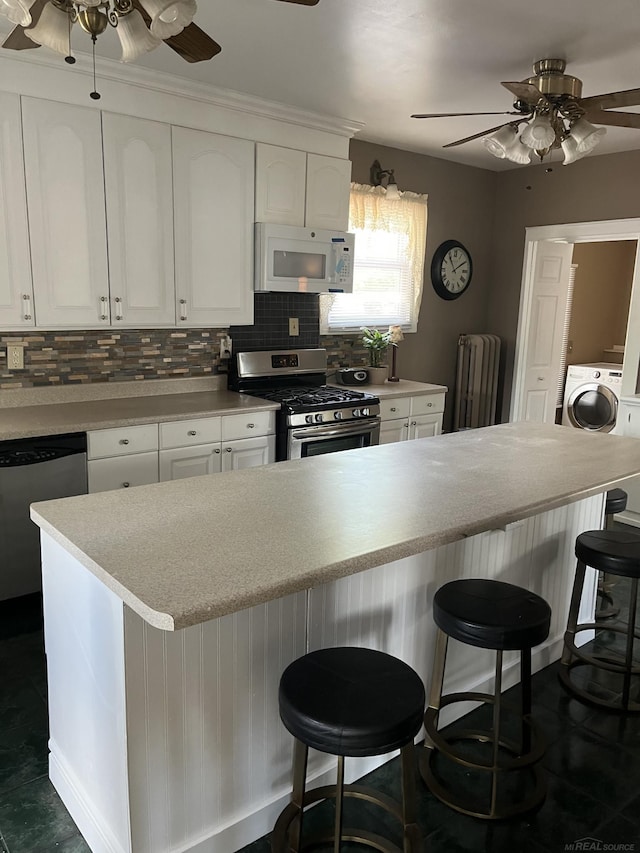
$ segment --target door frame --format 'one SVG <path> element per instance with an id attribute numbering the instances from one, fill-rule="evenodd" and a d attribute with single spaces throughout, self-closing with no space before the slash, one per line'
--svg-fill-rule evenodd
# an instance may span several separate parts
<path id="1" fill-rule="evenodd" d="M 525 229 L 525 244 L 514 367 L 509 422 L 523 420 L 524 392 L 524 378 L 532 312 L 532 303 L 535 267 L 536 243 L 543 241 L 574 243 L 587 242 L 604 242 L 624 240 L 635 240 L 637 244 L 627 327 L 621 395 L 635 395 L 640 361 L 640 218 L 623 219 L 531 227 Z M 634 338 L 628 333 L 633 328 L 639 331 Z"/>

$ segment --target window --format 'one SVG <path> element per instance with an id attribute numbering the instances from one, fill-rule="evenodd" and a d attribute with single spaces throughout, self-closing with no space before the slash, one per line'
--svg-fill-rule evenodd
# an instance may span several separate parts
<path id="1" fill-rule="evenodd" d="M 349 230 L 356 234 L 353 294 L 329 294 L 321 296 L 321 333 L 352 332 L 362 327 L 400 325 L 404 331 L 416 332 L 422 293 L 427 217 L 427 196 L 406 192 L 397 200 L 386 200 L 384 188 L 351 184 Z"/>

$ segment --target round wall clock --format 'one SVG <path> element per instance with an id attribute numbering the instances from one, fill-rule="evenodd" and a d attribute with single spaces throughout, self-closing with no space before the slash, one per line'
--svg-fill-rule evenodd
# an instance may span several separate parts
<path id="1" fill-rule="evenodd" d="M 462 244 L 455 240 L 447 240 L 438 247 L 433 256 L 431 267 L 431 278 L 434 289 L 439 296 L 447 300 L 453 300 L 462 295 L 468 287 L 471 281 L 473 270 L 472 260 L 469 252 Z"/>

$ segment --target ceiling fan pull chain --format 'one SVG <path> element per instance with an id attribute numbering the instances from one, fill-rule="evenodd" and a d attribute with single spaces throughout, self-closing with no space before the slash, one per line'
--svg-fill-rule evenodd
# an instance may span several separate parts
<path id="1" fill-rule="evenodd" d="M 65 58 L 65 63 L 72 65 L 76 63 L 76 58 L 72 55 L 71 40 L 71 33 L 74 22 L 73 16 L 68 14 L 68 54 Z"/>
<path id="2" fill-rule="evenodd" d="M 97 93 L 96 74 L 96 51 L 95 53 L 96 45 L 96 36 L 92 34 L 92 43 L 93 65 L 93 79 L 94 91 L 90 92 L 90 97 L 94 100 L 98 100 L 102 97 L 98 91 Z"/>

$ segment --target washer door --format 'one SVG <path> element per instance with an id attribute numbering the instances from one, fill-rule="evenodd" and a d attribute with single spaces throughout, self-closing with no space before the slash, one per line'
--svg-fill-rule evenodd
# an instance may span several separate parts
<path id="1" fill-rule="evenodd" d="M 576 388 L 571 394 L 567 403 L 567 413 L 571 424 L 575 427 L 591 431 L 610 432 L 616 424 L 618 401 L 614 392 L 607 387 L 597 383 L 587 383 Z"/>

